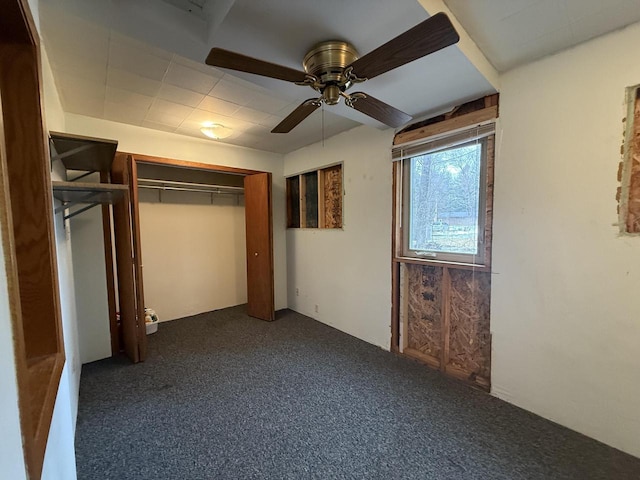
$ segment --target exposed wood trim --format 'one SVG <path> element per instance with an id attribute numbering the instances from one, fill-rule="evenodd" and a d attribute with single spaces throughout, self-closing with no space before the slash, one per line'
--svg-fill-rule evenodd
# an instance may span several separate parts
<path id="1" fill-rule="evenodd" d="M 397 253 L 398 235 L 397 223 L 399 206 L 398 201 L 399 191 L 397 182 L 399 181 L 398 174 L 401 162 L 392 162 L 392 237 L 391 241 L 392 245 L 392 260 L 391 264 L 392 280 L 392 289 L 391 294 L 392 298 L 391 317 L 391 350 L 395 352 L 399 350 L 400 311 L 399 305 L 400 295 L 400 271 L 401 265 L 393 261 Z"/>
<path id="2" fill-rule="evenodd" d="M 302 173 L 299 177 L 299 190 L 300 212 L 300 228 L 306 228 L 307 224 L 306 205 L 307 205 L 306 198 L 306 183 L 304 179 L 304 175 Z"/>
<path id="3" fill-rule="evenodd" d="M 450 335 L 450 323 L 451 301 L 451 280 L 448 268 L 444 266 L 443 271 L 442 286 L 441 327 L 441 332 L 442 340 L 441 349 L 442 353 L 441 370 L 444 371 L 449 363 Z"/>
<path id="4" fill-rule="evenodd" d="M 399 280 L 400 296 L 400 309 L 399 313 L 400 317 L 400 326 L 402 333 L 399 339 L 399 348 L 402 353 L 408 347 L 409 331 L 409 280 L 408 271 L 406 265 L 398 265 L 400 281 Z"/>
<path id="5" fill-rule="evenodd" d="M 105 259 L 108 306 L 112 357 L 116 355 L 120 352 L 119 335 L 116 317 L 115 281 L 114 274 L 113 249 L 112 234 L 111 211 L 109 205 L 102 205 L 102 211 L 103 233 Z M 101 183 L 110 183 L 110 174 L 107 172 L 100 172 L 100 179 Z"/>
<path id="6" fill-rule="evenodd" d="M 486 185 L 485 208 L 485 220 L 484 243 L 485 252 L 484 253 L 484 262 L 486 267 L 473 269 L 476 271 L 491 271 L 492 258 L 492 238 L 493 216 L 494 179 L 495 153 L 495 135 L 491 135 L 487 140 Z"/>
<path id="7" fill-rule="evenodd" d="M 136 297 L 135 274 L 133 262 L 134 255 L 133 248 L 133 236 L 131 231 L 130 194 L 127 190 L 124 200 L 113 205 L 113 212 L 116 253 L 118 297 L 122 332 L 122 347 L 125 353 L 134 364 L 140 361 L 136 320 Z M 114 183 L 129 185 L 129 171 L 127 167 L 127 154 L 116 153 L 112 168 L 111 178 Z"/>
<path id="8" fill-rule="evenodd" d="M 439 369 L 441 362 L 436 358 L 426 354 L 418 350 L 411 348 L 405 348 L 403 353 L 408 356 L 420 361 L 436 369 Z"/>
<path id="9" fill-rule="evenodd" d="M 496 105 L 463 115 L 455 117 L 436 123 L 402 133 L 395 136 L 393 144 L 396 145 L 415 141 L 446 133 L 452 133 L 457 130 L 492 120 L 498 117 L 498 106 Z"/>
<path id="10" fill-rule="evenodd" d="M 0 220 L 14 348 L 21 430 L 26 468 L 29 478 L 40 478 L 48 436 L 60 379 L 65 360 L 63 341 L 53 218 L 53 205 L 48 145 L 42 110 L 42 87 L 39 37 L 26 0 L 4 1 L 0 24 L 0 201 Z"/>
<path id="11" fill-rule="evenodd" d="M 261 171 L 225 166 L 208 164 L 199 162 L 195 162 L 145 155 L 126 152 L 120 152 L 130 154 L 136 162 L 170 166 L 219 172 L 242 175 L 251 175 L 261 173 Z"/>
<path id="12" fill-rule="evenodd" d="M 478 387 L 486 391 L 490 391 L 490 381 L 484 377 L 478 376 L 470 376 L 469 373 L 462 370 L 452 365 L 447 365 L 445 370 L 447 374 L 453 376 L 453 377 L 463 381 L 471 386 Z"/>
<path id="13" fill-rule="evenodd" d="M 410 257 L 402 257 L 398 256 L 398 257 L 393 258 L 393 262 L 398 263 L 422 265 L 428 265 L 442 268 L 446 267 L 452 269 L 470 270 L 480 272 L 491 272 L 491 267 L 487 265 L 480 265 L 457 263 L 450 262 L 416 258 Z"/>
<path id="14" fill-rule="evenodd" d="M 318 206 L 318 228 L 325 228 L 326 223 L 325 214 L 325 207 L 326 209 L 325 200 L 325 174 L 323 169 L 319 169 L 317 172 L 317 178 L 318 186 L 317 190 Z"/>
<path id="15" fill-rule="evenodd" d="M 134 268 L 136 308 L 136 328 L 140 361 L 145 361 L 147 356 L 147 345 L 145 315 L 145 309 L 142 252 L 139 213 L 139 196 L 138 185 L 137 162 L 132 156 L 128 156 L 127 161 L 129 172 L 129 187 L 131 194 L 130 198 L 131 200 L 130 210 L 131 214 L 131 229 L 133 240 Z"/>

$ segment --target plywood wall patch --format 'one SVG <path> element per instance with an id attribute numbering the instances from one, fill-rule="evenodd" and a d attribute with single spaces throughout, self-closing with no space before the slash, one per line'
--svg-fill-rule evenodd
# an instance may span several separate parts
<path id="1" fill-rule="evenodd" d="M 408 332 L 407 347 L 438 359 L 441 354 L 441 339 L 442 335 L 441 326 L 442 284 L 442 269 L 437 267 L 407 264 L 408 290 Z"/>
<path id="2" fill-rule="evenodd" d="M 620 233 L 640 234 L 640 85 L 627 88 L 627 103 L 628 107 L 627 116 L 624 121 L 625 127 L 625 136 L 622 149 L 623 161 L 618 170 L 618 179 L 620 183 L 617 194 Z"/>
<path id="3" fill-rule="evenodd" d="M 342 170 L 341 165 L 337 165 L 322 170 L 324 190 L 324 222 L 325 228 L 342 228 Z"/>
<path id="4" fill-rule="evenodd" d="M 455 269 L 450 269 L 451 283 L 450 318 L 450 338 L 449 361 L 448 365 L 467 374 L 469 380 L 476 381 L 476 377 L 489 380 L 490 374 L 491 349 L 490 318 L 490 293 L 491 279 L 489 273 Z"/>

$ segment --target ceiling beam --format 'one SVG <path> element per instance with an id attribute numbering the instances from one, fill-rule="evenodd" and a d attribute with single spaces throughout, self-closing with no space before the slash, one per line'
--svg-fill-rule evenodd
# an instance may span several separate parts
<path id="1" fill-rule="evenodd" d="M 475 67 L 496 90 L 500 91 L 499 78 L 499 73 L 488 60 L 454 15 L 445 4 L 443 0 L 417 0 L 427 12 L 431 16 L 439 12 L 443 12 L 447 14 L 460 36 L 460 40 L 457 45 L 460 50 Z"/>

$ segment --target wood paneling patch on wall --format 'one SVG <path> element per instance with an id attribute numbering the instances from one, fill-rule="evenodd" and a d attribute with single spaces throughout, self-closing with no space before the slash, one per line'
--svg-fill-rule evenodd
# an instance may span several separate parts
<path id="1" fill-rule="evenodd" d="M 432 357 L 435 365 L 439 366 L 442 349 L 442 327 L 441 323 L 442 311 L 442 279 L 443 273 L 442 268 L 409 264 L 406 267 L 407 295 L 408 299 L 407 304 L 407 349 Z"/>
<path id="2" fill-rule="evenodd" d="M 491 346 L 491 336 L 489 323 L 491 282 L 490 273 L 465 270 L 449 269 L 451 282 L 450 297 L 449 360 L 447 366 L 459 371 L 464 378 L 484 384 L 490 378 Z"/>

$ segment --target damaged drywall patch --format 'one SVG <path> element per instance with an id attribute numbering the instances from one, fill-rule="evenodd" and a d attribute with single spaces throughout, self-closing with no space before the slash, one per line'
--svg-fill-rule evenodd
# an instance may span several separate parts
<path id="1" fill-rule="evenodd" d="M 621 151 L 622 157 L 618 170 L 618 180 L 620 184 L 617 193 L 620 234 L 640 234 L 640 84 L 626 89 L 627 116 L 623 121 L 624 127 L 624 140 Z"/>

